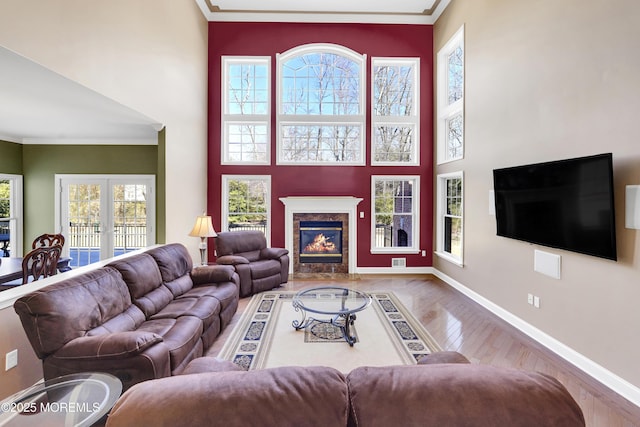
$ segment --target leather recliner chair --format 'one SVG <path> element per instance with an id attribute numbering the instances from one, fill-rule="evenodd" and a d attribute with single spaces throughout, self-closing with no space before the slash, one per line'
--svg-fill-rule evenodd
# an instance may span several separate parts
<path id="1" fill-rule="evenodd" d="M 275 288 L 288 281 L 289 261 L 288 250 L 283 248 L 268 248 L 265 235 L 260 231 L 235 231 L 231 232 L 219 232 L 215 238 L 217 264 L 233 266 L 240 278 L 240 296 L 244 297 Z"/>

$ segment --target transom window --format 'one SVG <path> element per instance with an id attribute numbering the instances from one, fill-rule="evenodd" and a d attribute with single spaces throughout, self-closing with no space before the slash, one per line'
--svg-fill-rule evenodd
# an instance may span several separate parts
<path id="1" fill-rule="evenodd" d="M 278 84 L 278 164 L 315 164 L 360 165 L 364 164 L 364 129 L 365 119 L 364 108 L 365 56 L 341 46 L 329 44 L 311 44 L 297 47 L 277 56 Z"/>
<path id="2" fill-rule="evenodd" d="M 437 56 L 438 83 L 437 88 L 438 121 L 437 132 L 438 164 L 463 158 L 464 152 L 464 27 L 462 27 L 440 51 Z"/>
<path id="3" fill-rule="evenodd" d="M 419 163 L 419 127 L 418 94 L 419 58 L 372 58 L 372 164 L 402 164 L 415 165 Z"/>
<path id="4" fill-rule="evenodd" d="M 269 164 L 270 142 L 270 57 L 222 57 L 223 74 L 222 78 L 223 86 L 222 149 L 222 164 L 250 163 L 259 164 Z"/>
<path id="5" fill-rule="evenodd" d="M 374 214 L 372 220 L 372 253 L 417 253 L 419 249 L 419 176 L 372 176 L 372 210 Z"/>
<path id="6" fill-rule="evenodd" d="M 268 242 L 270 241 L 270 220 L 271 177 L 267 175 L 222 175 L 223 208 L 221 226 L 224 231 L 257 230 L 264 232 Z"/>

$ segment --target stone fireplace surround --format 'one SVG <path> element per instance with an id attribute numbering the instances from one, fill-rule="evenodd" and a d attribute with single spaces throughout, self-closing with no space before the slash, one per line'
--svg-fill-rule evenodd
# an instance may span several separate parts
<path id="1" fill-rule="evenodd" d="M 290 267 L 290 273 L 346 273 L 351 274 L 355 273 L 357 265 L 357 205 L 364 199 L 351 196 L 291 196 L 278 199 L 285 205 L 285 247 L 289 250 L 291 259 Z M 300 264 L 298 256 L 299 246 L 299 222 L 302 220 L 342 221 L 343 225 L 343 260 L 342 264 Z"/>

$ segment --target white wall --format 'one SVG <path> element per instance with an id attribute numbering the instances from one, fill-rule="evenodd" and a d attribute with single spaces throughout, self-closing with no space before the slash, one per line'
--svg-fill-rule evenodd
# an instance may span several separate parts
<path id="1" fill-rule="evenodd" d="M 21 0 L 0 0 L 0 44 L 100 93 L 142 113 L 166 125 L 166 203 L 167 241 L 187 244 L 194 259 L 199 259 L 196 239 L 187 236 L 197 215 L 206 207 L 207 63 L 207 23 L 194 0 L 118 0 L 102 1 L 52 0 L 41 2 L 29 2 Z"/>
<path id="2" fill-rule="evenodd" d="M 640 3 L 635 0 L 542 0 L 525 2 L 509 0 L 454 0 L 435 25 L 435 52 L 439 50 L 461 25 L 465 25 L 466 72 L 465 85 L 465 156 L 463 160 L 438 166 L 437 173 L 465 170 L 464 268 L 435 257 L 434 266 L 451 278 L 637 387 L 640 383 L 638 328 L 640 324 L 640 241 L 637 231 L 624 229 L 624 185 L 640 184 L 640 142 L 638 136 L 638 115 L 640 111 L 640 58 L 638 54 Z M 618 247 L 619 261 L 615 262 L 569 252 L 544 248 L 496 236 L 495 217 L 489 215 L 489 192 L 492 188 L 492 169 L 502 167 L 594 154 L 613 152 Z M 533 271 L 534 248 L 562 255 L 562 279 L 556 280 Z M 538 295 L 542 301 L 540 310 L 527 304 L 527 293 Z"/>
<path id="3" fill-rule="evenodd" d="M 48 68 L 166 125 L 166 242 L 181 242 L 188 246 L 194 259 L 198 259 L 198 240 L 187 236 L 196 217 L 206 207 L 207 63 L 207 23 L 194 0 L 111 0 L 107 1 L 53 0 L 34 2 L 19 0 L 0 0 L 0 44 Z M 7 351 L 19 349 L 19 367 L 0 373 L 0 399 L 31 385 L 42 377 L 42 365 L 33 353 L 13 308 L 3 301 L 0 311 L 4 333 L 0 333 L 0 362 Z"/>

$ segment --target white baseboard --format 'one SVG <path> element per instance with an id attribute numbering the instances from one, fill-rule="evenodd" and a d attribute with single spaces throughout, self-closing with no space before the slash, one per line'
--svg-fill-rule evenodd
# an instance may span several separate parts
<path id="1" fill-rule="evenodd" d="M 434 274 L 435 268 L 431 267 L 369 267 L 356 267 L 356 273 L 361 274 Z"/>
<path id="2" fill-rule="evenodd" d="M 540 330 L 475 292 L 454 279 L 434 268 L 431 273 L 437 277 L 521 331 L 598 381 L 634 404 L 640 407 L 640 389 L 597 363 Z"/>

